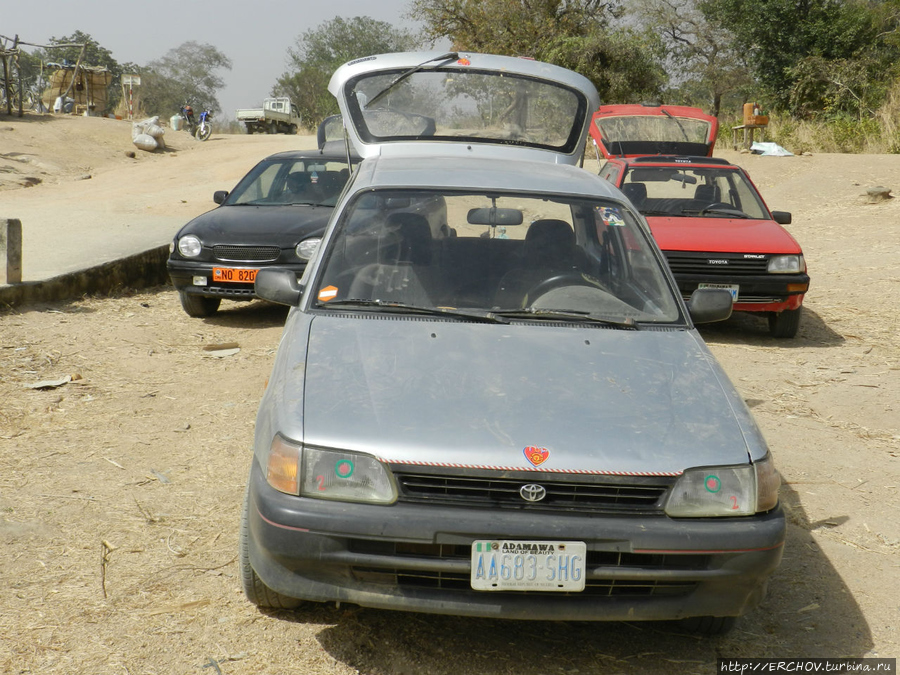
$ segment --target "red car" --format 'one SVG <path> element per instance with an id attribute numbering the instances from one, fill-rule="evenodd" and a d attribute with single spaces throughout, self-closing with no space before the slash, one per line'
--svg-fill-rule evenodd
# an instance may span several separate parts
<path id="1" fill-rule="evenodd" d="M 810 284 L 802 249 L 795 239 L 781 226 L 791 223 L 790 212 L 770 211 L 745 170 L 723 159 L 711 157 L 717 131 L 717 119 L 695 108 L 675 106 L 606 105 L 594 112 L 591 134 L 595 144 L 606 160 L 599 174 L 622 190 L 646 219 L 654 237 L 665 256 L 685 299 L 697 288 L 725 288 L 733 294 L 734 310 L 766 313 L 770 331 L 774 337 L 792 338 L 798 331 L 804 295 Z"/>

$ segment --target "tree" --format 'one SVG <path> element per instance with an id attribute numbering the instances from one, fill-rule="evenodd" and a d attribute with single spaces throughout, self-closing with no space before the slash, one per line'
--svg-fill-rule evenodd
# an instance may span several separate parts
<path id="1" fill-rule="evenodd" d="M 225 84 L 225 80 L 215 72 L 221 69 L 231 70 L 232 61 L 212 45 L 190 41 L 170 50 L 161 58 L 151 62 L 141 70 L 141 100 L 144 111 L 150 114 L 176 113 L 187 102 L 198 109 L 221 110 L 216 94 Z"/>
<path id="2" fill-rule="evenodd" d="M 426 36 L 432 43 L 448 38 L 455 49 L 471 51 L 530 57 L 572 69 L 591 79 L 603 99 L 621 102 L 657 95 L 666 79 L 653 40 L 628 28 L 614 29 L 612 23 L 622 15 L 622 8 L 616 0 L 412 0 L 410 16 L 424 23 Z"/>
<path id="3" fill-rule="evenodd" d="M 296 39 L 296 47 L 289 50 L 289 70 L 278 79 L 271 93 L 275 96 L 290 96 L 297 105 L 305 124 L 314 129 L 325 117 L 338 112 L 336 100 L 327 92 L 327 86 L 333 72 L 347 61 L 375 54 L 408 51 L 417 47 L 418 42 L 409 31 L 396 28 L 388 23 L 365 17 L 355 17 L 348 19 L 337 17 L 303 33 Z"/>
<path id="4" fill-rule="evenodd" d="M 754 74 L 766 95 L 777 108 L 799 116 L 808 116 L 821 109 L 822 104 L 849 83 L 835 83 L 828 75 L 834 64 L 842 64 L 843 73 L 864 73 L 863 78 L 867 81 L 874 77 L 884 77 L 884 72 L 897 54 L 892 50 L 885 50 L 886 43 L 879 35 L 878 14 L 866 0 L 760 0 L 751 4 L 740 0 L 701 0 L 699 7 L 706 17 L 717 22 L 735 35 L 737 45 L 745 52 Z M 844 100 L 853 100 L 853 95 Z"/>
<path id="5" fill-rule="evenodd" d="M 730 94 L 743 100 L 743 93 L 752 87 L 753 80 L 733 33 L 714 20 L 708 19 L 699 8 L 696 0 L 633 0 L 630 13 L 663 41 L 667 55 L 667 68 L 673 90 L 689 103 L 699 98 L 708 107 L 710 114 L 718 116 L 721 110 L 723 98 Z"/>

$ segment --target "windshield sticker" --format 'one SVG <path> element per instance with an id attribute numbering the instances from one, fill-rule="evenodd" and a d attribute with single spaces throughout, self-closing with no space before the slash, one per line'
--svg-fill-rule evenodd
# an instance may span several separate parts
<path id="1" fill-rule="evenodd" d="M 527 446 L 523 451 L 526 458 L 533 466 L 538 466 L 545 462 L 549 457 L 549 450 L 532 446 Z"/>
<path id="2" fill-rule="evenodd" d="M 625 222 L 618 208 L 616 207 L 598 207 L 601 217 L 608 226 L 613 226 L 620 227 L 625 226 Z"/>
<path id="3" fill-rule="evenodd" d="M 318 296 L 318 300 L 322 302 L 326 302 L 335 298 L 338 292 L 338 288 L 330 285 L 325 287 L 320 290 Z"/>

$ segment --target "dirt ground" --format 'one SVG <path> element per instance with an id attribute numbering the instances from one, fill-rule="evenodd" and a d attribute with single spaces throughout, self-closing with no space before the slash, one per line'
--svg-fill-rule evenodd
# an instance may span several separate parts
<path id="1" fill-rule="evenodd" d="M 772 208 L 794 212 L 790 230 L 805 248 L 812 282 L 798 339 L 771 340 L 763 321 L 743 314 L 701 332 L 749 404 L 765 433 L 785 482 L 780 496 L 790 518 L 784 561 L 770 583 L 768 598 L 727 636 L 701 640 L 667 624 L 520 623 L 317 606 L 293 612 L 259 611 L 241 593 L 236 558 L 240 504 L 249 464 L 255 411 L 275 354 L 285 311 L 263 303 L 224 303 L 219 315 L 202 321 L 185 316 L 173 291 L 167 287 L 0 312 L 0 673 L 44 674 L 397 674 L 714 673 L 717 657 L 898 657 L 900 636 L 900 345 L 897 298 L 900 293 L 900 199 L 867 205 L 864 189 L 878 185 L 900 190 L 900 156 L 845 156 L 759 157 L 724 151 L 718 153 L 746 166 Z M 207 206 L 210 190 L 227 187 L 284 137 L 219 137 L 176 153 L 128 158 L 131 136 L 113 121 L 69 118 L 34 125 L 0 116 L 0 213 L 8 196 L 33 189 L 53 200 L 78 189 L 78 177 L 88 171 L 112 184 L 125 165 L 152 184 L 165 171 L 229 157 L 241 172 L 192 185 Z M 170 204 L 172 214 L 209 208 L 180 200 Z M 86 141 L 61 147 L 58 139 L 78 128 Z M 163 191 L 143 197 L 165 211 Z"/>

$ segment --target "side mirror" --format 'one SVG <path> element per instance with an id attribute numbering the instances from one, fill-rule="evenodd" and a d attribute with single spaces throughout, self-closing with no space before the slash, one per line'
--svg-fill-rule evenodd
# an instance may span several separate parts
<path id="1" fill-rule="evenodd" d="M 783 225 L 791 224 L 792 220 L 792 215 L 790 212 L 778 211 L 772 211 L 772 216 L 776 223 Z"/>
<path id="2" fill-rule="evenodd" d="M 213 201 L 217 204 L 222 204 L 228 196 L 230 192 L 222 190 L 214 191 Z"/>
<path id="3" fill-rule="evenodd" d="M 694 323 L 709 323 L 726 320 L 731 316 L 733 308 L 733 300 L 730 291 L 723 289 L 703 288 L 694 291 L 688 303 L 688 310 Z"/>
<path id="4" fill-rule="evenodd" d="M 278 268 L 266 268 L 258 271 L 254 284 L 255 293 L 258 297 L 271 302 L 295 307 L 299 305 L 304 289 L 298 284 L 295 273 L 289 270 Z"/>

